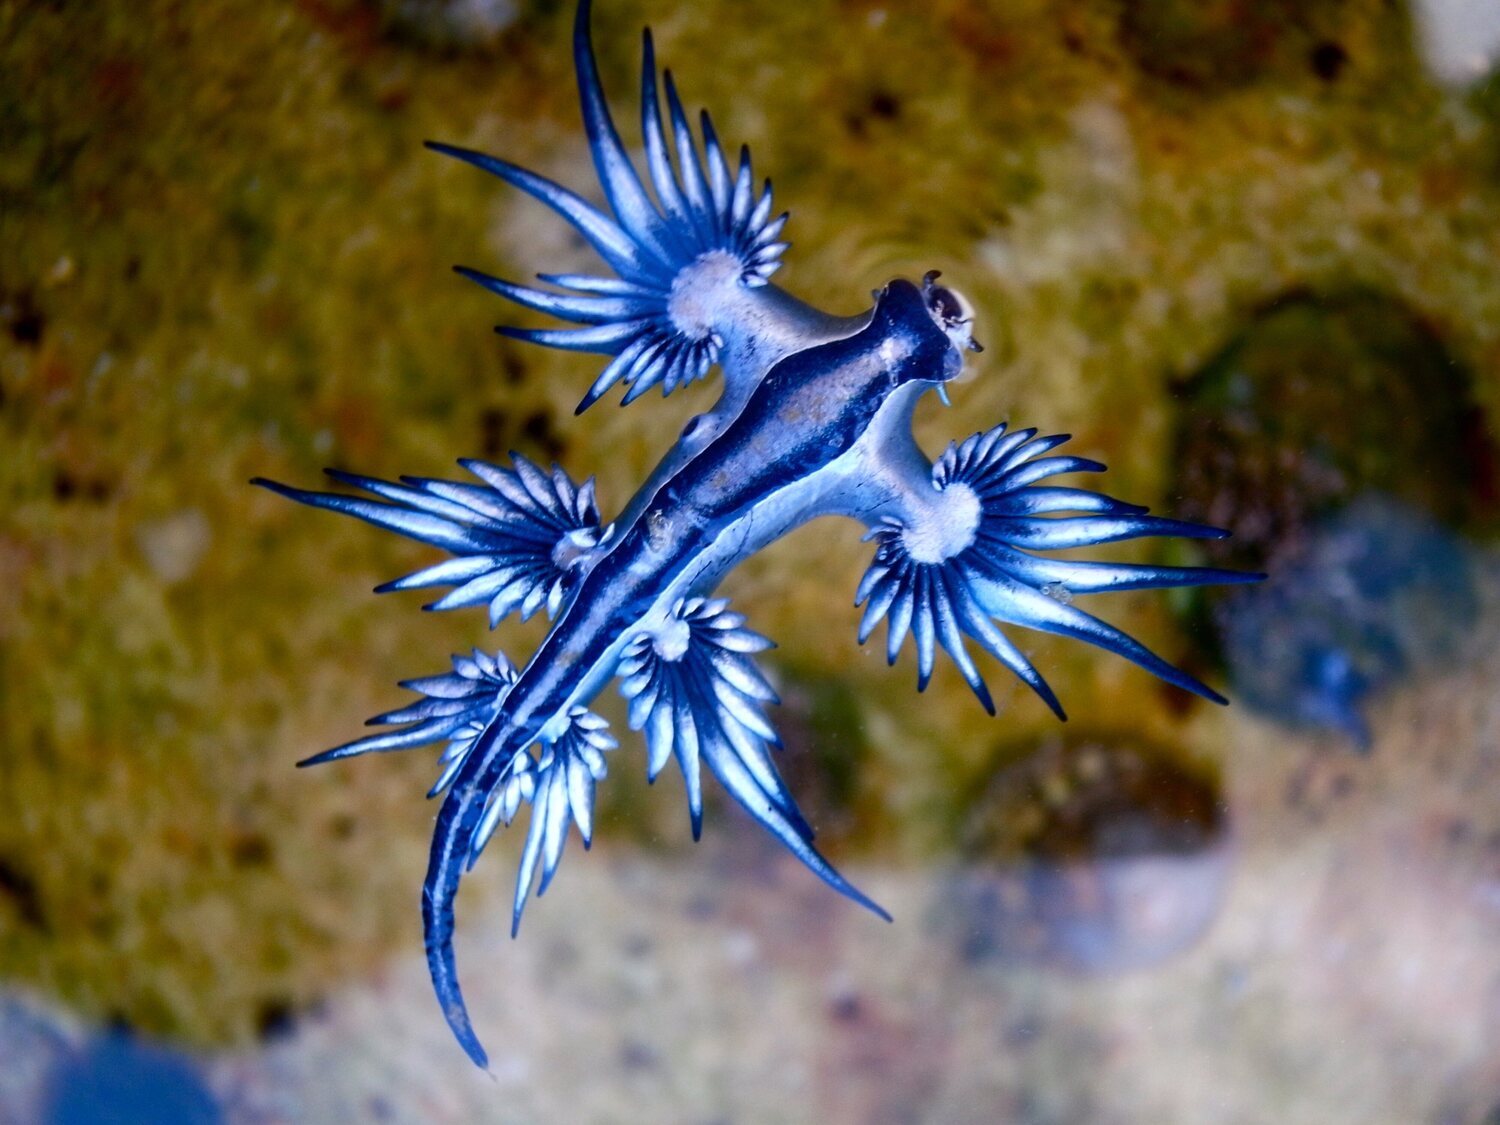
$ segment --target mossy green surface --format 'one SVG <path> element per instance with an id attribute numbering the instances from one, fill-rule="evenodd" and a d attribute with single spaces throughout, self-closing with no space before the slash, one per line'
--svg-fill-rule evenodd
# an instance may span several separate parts
<path id="1" fill-rule="evenodd" d="M 380 475 L 446 473 L 457 455 L 558 457 L 576 478 L 597 472 L 606 506 L 622 503 L 712 388 L 571 417 L 598 365 L 497 340 L 486 327 L 509 311 L 447 272 L 456 260 L 511 277 L 592 266 L 586 249 L 535 202 L 419 148 L 428 136 L 498 152 L 580 188 L 593 180 L 574 105 L 567 5 L 529 5 L 509 31 L 470 50 L 434 49 L 354 0 L 53 5 L 0 0 L 0 929 L 0 975 L 44 988 L 85 1011 L 201 1042 L 232 1042 L 397 948 L 418 949 L 417 895 L 432 810 L 421 801 L 433 764 L 423 753 L 297 773 L 294 760 L 345 739 L 398 696 L 393 680 L 440 670 L 449 652 L 489 640 L 477 616 L 422 616 L 415 595 L 372 599 L 369 588 L 428 557 L 413 546 L 249 489 L 253 474 L 308 484 L 327 463 Z M 690 102 L 710 105 L 727 141 L 747 140 L 794 215 L 784 286 L 838 313 L 892 276 L 938 267 L 977 304 L 986 351 L 949 411 L 924 406 L 919 427 L 930 448 L 1001 420 L 1074 432 L 1077 451 L 1110 462 L 1112 493 L 1169 508 L 1175 379 L 1201 366 L 1271 297 L 1301 287 L 1378 289 L 1421 315 L 1474 380 L 1472 399 L 1493 433 L 1500 406 L 1500 184 L 1490 103 L 1430 86 L 1413 58 L 1405 18 L 1381 0 L 1321 6 L 1305 47 L 1336 41 L 1344 57 L 1331 78 L 1296 40 L 1221 89 L 1198 91 L 1142 64 L 1115 3 L 601 3 L 595 25 L 604 76 L 624 123 L 633 122 L 638 27 L 649 21 Z M 997 673 L 998 727 L 946 669 L 918 701 L 913 668 L 855 648 L 852 595 L 869 552 L 851 525 L 799 531 L 736 574 L 726 592 L 811 677 L 838 676 L 858 702 L 868 756 L 855 783 L 860 818 L 845 851 L 905 858 L 947 846 L 942 815 L 982 773 L 992 746 L 1051 727 L 1046 709 Z M 1026 646 L 1072 712 L 1202 748 L 1221 722 L 1118 660 L 1071 643 L 1027 639 Z M 1102 612 L 1170 655 L 1182 646 L 1160 597 L 1127 595 Z M 683 838 L 681 796 L 672 780 L 620 807 Z M 468 885 L 509 890 L 510 864 L 494 850 Z M 539 630 L 506 626 L 497 642 L 521 659 Z M 637 772 L 641 756 L 626 748 L 612 772 Z"/>

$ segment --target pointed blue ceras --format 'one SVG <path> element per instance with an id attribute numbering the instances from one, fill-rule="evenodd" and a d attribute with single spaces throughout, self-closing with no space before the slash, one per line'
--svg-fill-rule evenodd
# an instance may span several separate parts
<path id="1" fill-rule="evenodd" d="M 865 314 L 840 318 L 817 311 L 768 283 L 786 248 L 768 184 L 756 187 L 745 149 L 732 169 L 705 112 L 696 135 L 668 73 L 662 118 L 650 32 L 644 42 L 641 121 L 649 189 L 625 149 L 604 100 L 590 41 L 588 0 L 579 3 L 573 44 L 585 127 L 610 215 L 554 182 L 494 157 L 442 144 L 429 147 L 486 170 L 548 205 L 581 232 L 614 276 L 540 275 L 550 288 L 527 287 L 464 268 L 460 272 L 508 300 L 583 327 L 499 330 L 518 340 L 612 356 L 581 401 L 580 411 L 620 384 L 628 403 L 656 385 L 665 394 L 720 367 L 724 383 L 716 405 L 696 418 L 617 519 L 602 527 L 591 487 L 513 455 L 511 468 L 464 460 L 473 481 L 405 479 L 403 484 L 333 473 L 368 495 L 313 492 L 257 481 L 299 502 L 346 513 L 447 551 L 452 557 L 380 588 L 451 587 L 430 609 L 487 605 L 491 622 L 544 609 L 555 620 L 542 645 L 519 672 L 501 654 L 454 658 L 452 673 L 405 683 L 424 699 L 371 721 L 396 727 L 324 753 L 303 764 L 446 741 L 434 794 L 443 794 L 422 901 L 427 951 L 436 992 L 449 1025 L 475 1063 L 486 1064 L 458 986 L 452 943 L 456 887 L 499 825 L 532 806 L 515 895 L 515 925 L 541 865 L 540 894 L 554 875 L 571 825 L 590 843 L 594 790 L 616 741 L 587 705 L 617 676 L 632 728 L 644 731 L 651 778 L 674 758 L 685 780 L 694 835 L 701 825 L 701 768 L 834 889 L 886 916 L 825 861 L 772 760 L 777 739 L 763 708 L 776 697 L 753 657 L 770 645 L 712 593 L 735 565 L 794 528 L 824 514 L 860 519 L 878 545 L 857 599 L 865 606 L 860 641 L 884 618 L 891 661 L 911 634 L 924 688 L 941 645 L 988 710 L 995 710 L 965 637 L 1001 662 L 1062 715 L 1051 688 L 997 622 L 1079 638 L 1125 657 L 1172 684 L 1219 703 L 1220 695 L 1073 603 L 1073 596 L 1128 589 L 1253 581 L 1258 575 L 1203 569 L 1056 560 L 1037 553 L 1142 536 L 1221 537 L 1221 530 L 1146 515 L 1146 509 L 1050 480 L 1102 465 L 1050 452 L 1067 439 L 998 428 L 950 447 L 934 466 L 912 438 L 911 415 L 918 398 L 957 377 L 973 343 L 969 305 L 931 273 L 919 283 L 893 279 Z"/>

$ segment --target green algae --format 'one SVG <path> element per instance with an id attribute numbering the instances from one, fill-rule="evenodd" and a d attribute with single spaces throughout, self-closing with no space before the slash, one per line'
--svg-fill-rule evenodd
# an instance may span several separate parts
<path id="1" fill-rule="evenodd" d="M 868 774 L 870 749 L 864 728 L 862 703 L 845 678 L 831 675 L 824 670 L 807 671 L 789 666 L 784 671 L 777 691 L 782 701 L 775 720 L 784 745 L 779 768 L 802 807 L 816 809 L 820 846 L 845 840 L 859 826 L 857 809 Z"/>
<path id="2" fill-rule="evenodd" d="M 437 670 L 448 652 L 491 641 L 473 617 L 423 617 L 411 597 L 373 600 L 367 590 L 428 556 L 364 528 L 299 511 L 244 485 L 255 474 L 309 484 L 325 463 L 379 474 L 444 473 L 458 455 L 562 457 L 575 477 L 597 472 L 606 504 L 620 503 L 711 390 L 570 416 L 596 365 L 495 339 L 485 327 L 506 311 L 446 271 L 457 260 L 512 277 L 590 266 L 587 250 L 533 202 L 419 149 L 428 136 L 494 150 L 579 187 L 592 179 L 574 104 L 566 5 L 535 4 L 479 50 L 433 49 L 355 0 L 58 6 L 3 0 L 0 15 L 0 718 L 0 971 L 99 1015 L 207 1043 L 246 1040 L 271 1013 L 309 1005 L 331 982 L 419 944 L 415 902 L 432 810 L 419 799 L 433 771 L 421 754 L 297 773 L 294 760 L 352 736 L 360 720 L 399 699 L 393 680 Z M 1473 403 L 1492 434 L 1500 400 L 1500 193 L 1495 122 L 1416 72 L 1402 16 L 1376 0 L 1329 5 L 1314 33 L 1345 53 L 1331 78 L 1296 56 L 1202 99 L 1142 70 L 1113 3 L 888 6 L 852 0 L 783 5 L 601 3 L 595 22 L 604 78 L 630 121 L 640 25 L 650 21 L 691 102 L 710 105 L 727 140 L 747 139 L 794 214 L 786 286 L 841 313 L 894 273 L 938 267 L 978 305 L 987 351 L 950 412 L 924 405 L 918 423 L 929 448 L 1000 420 L 1075 432 L 1077 451 L 1110 462 L 1115 495 L 1172 505 L 1173 376 L 1200 367 L 1270 297 L 1301 285 L 1374 288 L 1422 316 L 1472 378 Z M 727 591 L 806 673 L 845 684 L 867 753 L 856 780 L 860 817 L 846 848 L 902 856 L 951 845 L 943 816 L 983 767 L 997 731 L 947 669 L 918 700 L 908 657 L 894 670 L 855 647 L 852 596 L 868 552 L 853 527 L 794 534 L 740 573 Z M 1124 663 L 1071 643 L 1029 638 L 1024 643 L 1073 713 L 1208 741 L 1212 723 Z M 1131 594 L 1103 612 L 1168 655 L 1184 644 L 1158 598 Z M 1046 709 L 995 673 L 1007 738 L 1052 729 Z M 680 793 L 628 788 L 612 816 L 681 818 Z M 498 641 L 519 657 L 539 638 L 536 626 L 504 629 Z M 508 865 L 491 856 L 468 890 L 508 885 Z M 627 734 L 614 776 L 640 761 Z"/>

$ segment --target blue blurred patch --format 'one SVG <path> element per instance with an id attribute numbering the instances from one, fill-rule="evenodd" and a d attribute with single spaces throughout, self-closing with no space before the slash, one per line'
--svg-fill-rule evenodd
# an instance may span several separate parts
<path id="1" fill-rule="evenodd" d="M 124 1031 L 109 1031 L 59 1061 L 50 1077 L 40 1120 L 46 1125 L 215 1125 L 224 1118 L 189 1057 L 163 1047 L 142 1043 Z"/>
<path id="2" fill-rule="evenodd" d="M 1342 731 L 1363 752 L 1372 744 L 1362 705 L 1379 689 L 1454 654 L 1480 606 L 1470 551 L 1463 540 L 1429 517 L 1388 497 L 1371 494 L 1358 498 L 1340 512 L 1316 524 L 1286 554 L 1267 565 L 1272 577 L 1263 585 L 1238 591 L 1218 611 L 1234 692 L 1250 707 L 1291 727 Z"/>

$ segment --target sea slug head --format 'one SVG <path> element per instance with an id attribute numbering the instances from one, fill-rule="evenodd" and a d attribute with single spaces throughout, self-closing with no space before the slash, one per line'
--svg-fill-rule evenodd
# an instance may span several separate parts
<path id="1" fill-rule="evenodd" d="M 929 283 L 933 276 L 928 274 L 920 286 L 903 278 L 893 278 L 880 290 L 874 291 L 874 311 L 865 332 L 881 337 L 880 350 L 895 387 L 915 382 L 939 389 L 963 374 L 963 348 L 968 347 L 969 331 L 956 318 L 968 318 L 968 308 L 952 290 L 940 290 L 944 297 L 932 297 L 938 291 Z"/>
<path id="2" fill-rule="evenodd" d="M 871 327 L 892 334 L 887 343 L 894 348 L 897 337 L 912 342 L 920 340 L 923 357 L 904 364 L 897 382 L 918 381 L 936 386 L 942 395 L 942 385 L 962 375 L 965 352 L 982 350 L 972 337 L 973 312 L 967 301 L 954 290 L 934 284 L 938 271 L 928 271 L 920 285 L 897 277 L 872 295 L 877 299 Z"/>
<path id="3" fill-rule="evenodd" d="M 974 315 L 972 307 L 958 290 L 936 284 L 941 272 L 933 270 L 926 273 L 923 278 L 922 295 L 928 311 L 933 320 L 945 333 L 960 353 L 967 351 L 980 352 L 984 348 L 973 338 L 972 329 Z"/>

